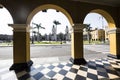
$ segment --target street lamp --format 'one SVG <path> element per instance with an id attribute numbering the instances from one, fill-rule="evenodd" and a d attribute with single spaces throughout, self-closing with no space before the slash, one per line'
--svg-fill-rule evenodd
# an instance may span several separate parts
<path id="1" fill-rule="evenodd" d="M 105 43 L 104 36 L 105 35 L 104 32 L 104 19 L 103 21 L 104 17 L 102 16 L 100 16 L 99 19 L 101 18 L 101 22 L 103 31 L 101 33 L 102 37 L 101 37 L 103 42 Z"/>

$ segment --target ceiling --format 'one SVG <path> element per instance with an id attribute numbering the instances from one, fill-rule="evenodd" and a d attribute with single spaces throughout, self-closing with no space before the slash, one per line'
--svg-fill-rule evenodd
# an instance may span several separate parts
<path id="1" fill-rule="evenodd" d="M 120 0 L 71 0 L 73 1 L 77 1 L 90 3 L 99 4 L 104 5 L 115 6 L 119 6 L 120 8 Z M 0 3 L 0 8 L 2 8 L 3 7 Z"/>
<path id="2" fill-rule="evenodd" d="M 120 6 L 120 0 L 71 0 L 74 1 L 78 1 L 91 3 L 100 4 L 105 5 L 116 6 Z"/>

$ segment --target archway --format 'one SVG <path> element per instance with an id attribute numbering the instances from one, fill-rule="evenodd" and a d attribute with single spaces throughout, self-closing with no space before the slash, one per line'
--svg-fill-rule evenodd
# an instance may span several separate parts
<path id="1" fill-rule="evenodd" d="M 27 22 L 27 24 L 30 24 L 31 20 L 36 13 L 43 10 L 48 9 L 54 9 L 58 11 L 61 11 L 68 19 L 71 25 L 73 25 L 73 21 L 70 15 L 66 10 L 59 6 L 52 4 L 44 4 L 46 5 L 42 5 L 33 10 L 28 17 Z"/>
<path id="2" fill-rule="evenodd" d="M 32 19 L 33 18 L 34 19 L 33 17 L 36 14 L 41 11 L 41 13 L 47 14 L 47 12 L 51 11 L 52 10 L 53 11 L 54 10 L 54 12 L 56 11 L 57 13 L 59 13 L 63 15 L 64 14 L 65 17 L 67 17 L 65 20 L 67 19 L 68 20 L 69 19 L 69 21 L 68 21 L 70 24 L 69 25 L 71 27 L 71 24 L 73 24 L 72 20 L 69 14 L 65 10 L 55 5 L 51 5 L 51 4 L 43 5 L 43 6 L 41 6 L 35 9 L 35 10 L 33 10 L 33 12 L 30 14 L 30 17 L 28 18 L 28 22 L 26 22 L 30 24 L 30 22 L 29 22 L 30 20 L 29 20 L 31 18 Z M 55 46 L 52 46 L 52 48 L 55 48 L 55 46 L 58 48 L 56 50 L 58 50 L 58 51 L 56 51 L 56 52 L 59 52 L 60 49 L 58 49 L 59 47 L 61 47 L 61 46 L 56 46 L 56 45 Z M 52 49 L 50 50 L 50 49 L 48 49 L 50 52 L 55 52 L 55 51 L 54 51 Z M 34 20 L 33 21 L 31 21 L 31 24 L 32 26 L 35 26 L 35 25 L 32 25 L 33 22 L 35 24 L 34 22 Z M 47 27 L 45 27 L 46 25 L 44 26 L 44 23 L 42 25 L 45 27 L 45 30 Z M 54 41 L 52 38 L 51 41 Z M 35 51 L 31 51 L 31 53 Z M 50 25 L 47 25 L 47 26 L 50 26 Z M 65 29 L 62 30 L 65 31 Z M 60 39 L 57 40 L 60 41 Z M 63 25 L 66 26 L 66 25 Z M 36 37 L 37 40 L 37 37 Z M 41 51 L 44 52 L 44 51 Z M 46 12 L 46 11 L 48 11 Z M 47 53 L 49 53 L 47 52 Z M 69 53 L 70 54 L 70 52 Z M 42 54 L 44 54 L 42 53 Z M 37 57 L 39 56 L 39 55 Z M 45 11 L 45 12 L 44 12 Z M 60 18 L 60 17 L 59 18 Z M 62 18 L 62 17 L 61 17 Z M 50 19 L 50 18 L 49 19 Z M 45 21 L 44 21 L 45 22 Z M 55 27 L 56 27 L 56 26 Z M 48 27 L 49 28 L 49 27 Z M 59 27 L 58 27 L 59 28 Z M 46 36 L 47 36 L 47 35 Z M 56 40 L 55 41 L 56 41 Z M 50 42 L 50 41 L 49 41 Z M 62 43 L 63 44 L 63 43 Z M 40 51 L 40 50 L 39 50 Z M 32 54 L 31 54 L 32 55 Z M 44 55 L 43 56 L 44 56 Z M 44 58 L 43 59 L 44 59 Z"/>
<path id="3" fill-rule="evenodd" d="M 90 11 L 96 13 L 97 13 L 101 15 L 107 20 L 109 28 L 116 28 L 115 22 L 111 15 L 107 12 L 103 10 L 99 9 L 95 9 L 95 10 Z"/>
<path id="4" fill-rule="evenodd" d="M 91 19 L 88 19 L 91 20 L 91 23 L 90 22 L 90 20 L 89 23 L 87 24 L 91 24 L 92 22 L 92 20 L 95 22 L 93 24 L 96 26 L 91 25 L 93 26 L 89 25 L 90 29 L 91 30 L 86 32 L 87 33 L 89 32 L 89 44 L 96 44 L 91 46 L 88 46 L 87 49 L 94 51 L 92 52 L 93 54 L 95 50 L 96 53 L 100 53 L 98 54 L 102 53 L 104 55 L 100 55 L 97 57 L 103 58 L 101 57 L 106 58 L 108 54 L 114 52 L 113 47 L 115 50 L 116 47 L 114 46 L 114 48 L 113 45 L 117 45 L 116 44 L 115 39 L 116 41 L 116 36 L 114 34 L 110 34 L 109 30 L 110 31 L 112 29 L 116 29 L 116 26 L 114 21 L 110 14 L 105 11 L 100 9 L 95 9 L 97 10 L 93 10 L 88 14 L 86 15 L 92 14 L 90 15 L 95 15 L 91 17 Z M 94 17 L 98 17 L 98 19 L 94 20 L 92 19 L 94 19 L 96 18 Z M 93 29 L 92 28 L 92 27 L 97 27 Z M 94 49 L 95 47 L 96 45 L 96 49 Z M 100 44 L 102 45 L 97 45 Z M 102 48 L 105 47 L 104 49 Z M 95 53 L 94 55 L 96 55 Z M 100 23 L 97 23 L 98 22 Z M 102 28 L 99 28 L 100 27 Z"/>
<path id="5" fill-rule="evenodd" d="M 0 54 L 1 52 L 0 57 L 0 62 L 1 66 L 0 67 L 1 69 L 6 67 L 9 68 L 13 63 L 13 48 L 12 50 L 13 46 L 13 35 L 12 28 L 7 25 L 9 24 L 13 24 L 13 20 L 11 15 L 7 9 L 3 6 L 0 4 L 1 5 L 0 8 L 1 6 L 0 11 L 0 24 L 1 22 L 0 27 L 0 47 L 1 45 L 0 50 Z"/>

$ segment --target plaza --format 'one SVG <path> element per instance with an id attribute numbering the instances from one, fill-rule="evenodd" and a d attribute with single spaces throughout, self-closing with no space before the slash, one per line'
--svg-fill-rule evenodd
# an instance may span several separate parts
<path id="1" fill-rule="evenodd" d="M 119 80 L 120 78 L 120 45 L 120 37 L 120 22 L 120 1 L 118 0 L 102 0 L 98 1 L 92 0 L 67 0 L 69 1 L 61 0 L 36 0 L 32 1 L 26 0 L 1 0 L 0 3 L 0 10 L 4 7 L 7 9 L 11 16 L 13 20 L 13 23 L 9 24 L 8 22 L 8 24 L 12 29 L 13 27 L 13 52 L 9 53 L 9 51 L 10 47 L 6 48 L 6 51 L 3 49 L 6 47 L 2 47 L 3 53 L 0 57 L 1 59 L 6 59 L 4 58 L 10 59 L 12 56 L 12 59 L 7 61 L 7 63 L 13 62 L 9 65 L 8 63 L 6 69 L 3 65 L 4 68 L 0 70 L 0 79 L 3 80 L 48 80 L 57 80 L 99 80 L 103 79 L 108 80 L 113 79 Z M 58 12 L 62 12 L 67 18 L 72 28 L 71 31 L 71 46 L 66 49 L 67 45 L 59 46 L 55 46 L 55 45 L 50 47 L 44 46 L 41 49 L 37 46 L 31 45 L 37 48 L 33 49 L 32 48 L 34 47 L 30 47 L 30 32 L 31 26 L 30 24 L 33 17 L 40 11 L 47 11 L 47 9 L 53 9 L 57 11 Z M 83 43 L 83 30 L 86 26 L 87 25 L 83 23 L 86 16 L 86 15 L 90 13 L 97 13 L 103 16 L 106 20 L 108 24 L 109 43 L 110 43 L 108 50 L 107 48 L 106 50 L 107 46 L 103 45 L 105 46 L 99 45 L 97 48 L 95 45 L 89 46 L 90 45 L 84 46 Z M 46 59 L 41 60 L 42 58 L 38 56 L 40 53 L 44 53 L 41 56 Z M 45 55 L 44 51 L 48 51 L 50 53 L 45 52 L 47 53 L 47 57 L 45 57 Z M 62 55 L 62 51 L 63 53 L 64 58 L 58 58 Z M 49 54 L 53 53 L 52 48 L 57 54 Z M 66 52 L 70 55 L 68 56 L 64 50 L 68 50 L 68 52 Z M 1 64 L 7 64 L 1 60 Z M 6 52 L 11 56 L 8 56 L 4 53 Z M 39 62 L 43 62 L 41 64 L 37 63 Z M 46 60 L 49 58 L 50 56 L 50 60 Z M 39 35 L 39 31 L 38 29 L 38 33 Z M 36 55 L 32 55 L 36 53 Z M 1 57 L 3 55 L 5 57 Z M 36 59 L 32 59 L 32 57 L 34 58 Z M 52 61 L 56 61 L 55 63 Z M 56 37 L 55 40 L 57 40 Z M 55 58 L 52 57 L 55 56 Z M 37 25 L 40 26 L 42 25 Z M 64 57 L 67 56 L 69 57 Z M 45 60 L 46 62 L 43 61 Z M 62 62 L 60 61 L 63 60 Z"/>

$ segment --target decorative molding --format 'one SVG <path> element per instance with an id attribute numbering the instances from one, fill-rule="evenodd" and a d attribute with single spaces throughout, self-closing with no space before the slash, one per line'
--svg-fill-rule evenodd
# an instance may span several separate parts
<path id="1" fill-rule="evenodd" d="M 20 71 L 24 70 L 28 70 L 29 72 L 31 65 L 32 67 L 33 62 L 31 60 L 25 63 L 14 63 L 10 68 L 10 70 Z"/>
<path id="2" fill-rule="evenodd" d="M 109 29 L 106 31 L 110 34 L 120 33 L 120 28 L 112 28 L 110 29 Z"/>
<path id="3" fill-rule="evenodd" d="M 79 33 L 83 32 L 83 28 L 87 25 L 83 24 L 74 24 L 72 30 L 72 32 L 81 32 Z"/>
<path id="4" fill-rule="evenodd" d="M 31 29 L 30 25 L 26 24 L 8 24 L 8 26 L 12 27 L 14 32 L 30 32 L 30 28 Z"/>

